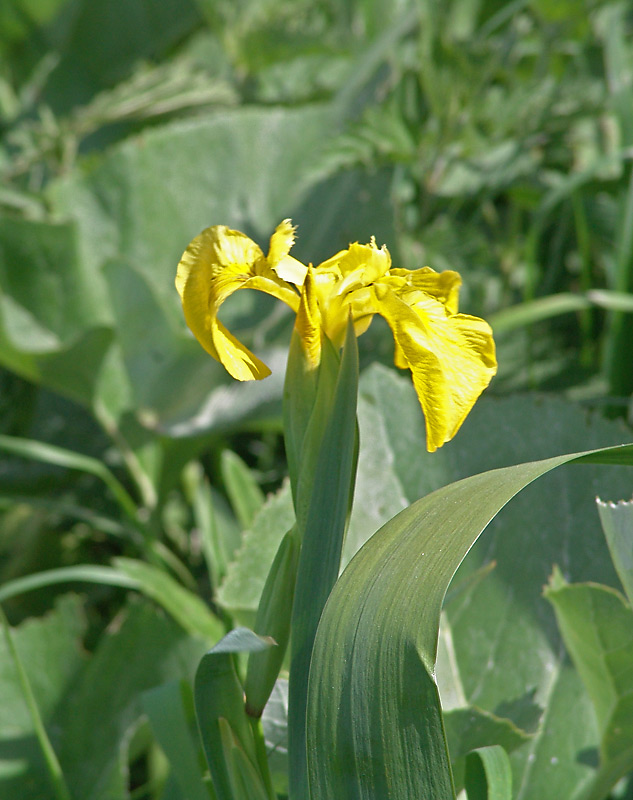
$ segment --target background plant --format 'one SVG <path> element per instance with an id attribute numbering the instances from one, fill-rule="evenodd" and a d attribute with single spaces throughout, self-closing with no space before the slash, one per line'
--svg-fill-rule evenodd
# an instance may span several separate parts
<path id="1" fill-rule="evenodd" d="M 14 2 L 0 11 L 0 172 L 0 337 L 2 432 L 97 459 L 81 463 L 37 446 L 2 456 L 2 572 L 5 606 L 44 720 L 74 795 L 128 797 L 130 784 L 155 798 L 177 789 L 141 692 L 190 675 L 213 636 L 240 621 L 249 625 L 290 504 L 284 488 L 264 504 L 264 492 L 278 488 L 285 472 L 280 437 L 281 379 L 291 320 L 256 293 L 241 293 L 227 304 L 227 321 L 273 368 L 273 376 L 256 389 L 233 384 L 187 335 L 173 286 L 173 271 L 186 243 L 206 225 L 224 221 L 263 242 L 278 220 L 290 215 L 300 225 L 296 256 L 316 262 L 353 240 L 386 242 L 399 265 L 458 268 L 465 280 L 463 307 L 490 320 L 498 336 L 500 372 L 488 401 L 445 453 L 413 470 L 410 442 L 421 442 L 419 413 L 394 375 L 375 366 L 363 378 L 359 409 L 363 463 L 346 557 L 389 516 L 436 487 L 484 469 L 623 441 L 630 398 L 631 218 L 630 164 L 631 20 L 627 4 L 599 3 L 377 2 L 114 3 Z M 589 702 L 567 661 L 539 589 L 557 562 L 570 580 L 616 581 L 589 507 L 601 480 L 604 498 L 629 497 L 631 477 L 602 477 L 583 467 L 510 506 L 465 564 L 464 575 L 497 561 L 490 575 L 448 599 L 446 616 L 461 678 L 452 696 L 513 720 L 521 731 L 543 719 L 553 726 L 512 751 L 514 779 L 521 797 L 569 796 L 591 778 L 592 760 L 560 755 L 588 751 L 598 742 Z M 3 790 L 15 797 L 50 796 L 13 668 L 5 667 Z M 88 566 L 115 570 L 120 584 L 142 588 L 147 601 L 102 581 L 20 592 L 12 581 L 46 570 Z M 175 626 L 153 603 L 166 597 L 165 580 L 178 596 L 170 612 L 201 596 L 199 623 Z M 361 343 L 361 364 L 392 361 L 388 336 L 375 324 Z M 503 397 L 526 389 L 557 393 L 555 398 Z M 550 710 L 581 697 L 565 721 Z"/>

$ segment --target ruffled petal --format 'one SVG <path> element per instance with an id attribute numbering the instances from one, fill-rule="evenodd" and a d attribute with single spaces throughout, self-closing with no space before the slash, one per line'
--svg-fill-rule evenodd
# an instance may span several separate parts
<path id="1" fill-rule="evenodd" d="M 399 363 L 406 363 L 412 374 L 414 386 L 424 413 L 427 435 L 427 450 L 432 452 L 453 438 L 482 391 L 486 388 L 496 371 L 495 349 L 491 329 L 484 320 L 462 314 L 450 315 L 439 301 L 429 295 L 424 302 L 420 297 L 412 309 L 395 291 L 384 283 L 374 287 L 379 312 L 385 317 L 393 332 Z"/>
<path id="2" fill-rule="evenodd" d="M 333 267 L 337 268 L 342 278 L 341 282 L 336 288 L 337 294 L 343 294 L 360 286 L 366 286 L 377 280 L 387 273 L 391 265 L 391 257 L 386 247 L 378 248 L 373 237 L 370 244 L 361 244 L 357 242 L 350 245 L 348 249 L 339 252 L 334 256 L 321 264 L 316 268 L 317 272 L 329 270 Z"/>
<path id="3" fill-rule="evenodd" d="M 287 219 L 278 225 L 270 240 L 269 252 L 267 258 L 267 263 L 280 279 L 298 286 L 302 286 L 307 272 L 307 266 L 288 254 L 295 240 L 295 228 L 291 223 L 291 219 Z"/>
<path id="4" fill-rule="evenodd" d="M 261 250 L 250 238 L 225 226 L 214 226 L 205 230 L 190 243 L 182 257 L 177 269 L 176 286 L 182 300 L 186 322 L 202 346 L 215 358 L 221 362 L 232 376 L 239 380 L 260 379 L 270 374 L 270 370 L 233 336 L 217 319 L 219 307 L 233 292 L 243 288 L 251 288 L 266 292 L 284 301 L 296 312 L 300 299 L 293 287 L 281 280 L 268 266 Z"/>

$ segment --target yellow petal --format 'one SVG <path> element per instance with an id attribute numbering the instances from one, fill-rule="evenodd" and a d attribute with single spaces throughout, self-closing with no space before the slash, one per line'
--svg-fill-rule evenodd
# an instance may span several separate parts
<path id="1" fill-rule="evenodd" d="M 290 219 L 284 219 L 277 227 L 271 237 L 269 247 L 269 252 L 267 258 L 268 264 L 274 269 L 281 259 L 287 256 L 295 241 L 295 228 Z"/>
<path id="2" fill-rule="evenodd" d="M 233 377 L 239 380 L 260 379 L 270 374 L 269 369 L 223 327 L 217 318 L 218 311 L 224 300 L 237 290 L 243 288 L 254 288 L 272 295 L 284 301 L 296 311 L 299 303 L 299 298 L 294 289 L 279 278 L 268 265 L 259 247 L 248 236 L 223 226 L 215 226 L 205 230 L 190 243 L 182 257 L 177 269 L 176 286 L 181 297 L 186 322 L 202 346 L 215 358 L 221 362 Z"/>
<path id="3" fill-rule="evenodd" d="M 322 329 L 320 312 L 317 300 L 313 268 L 309 267 L 307 272 L 303 286 L 299 308 L 295 323 L 295 329 L 299 335 L 307 361 L 311 369 L 317 368 L 321 360 L 321 333 Z"/>
<path id="4" fill-rule="evenodd" d="M 294 233 L 296 229 L 291 223 L 291 219 L 287 219 L 278 225 L 271 238 L 267 260 L 268 266 L 273 269 L 278 277 L 285 281 L 301 287 L 305 278 L 307 267 L 296 259 L 288 254 L 295 240 Z"/>
<path id="5" fill-rule="evenodd" d="M 443 305 L 430 295 L 424 302 L 420 298 L 413 309 L 386 284 L 375 286 L 378 310 L 385 318 L 393 331 L 399 361 L 406 364 L 411 371 L 415 388 L 424 413 L 427 433 L 427 449 L 432 452 L 452 438 L 460 427 L 476 400 L 489 383 L 496 371 L 495 349 L 491 329 L 484 320 L 460 314 L 448 315 Z"/>
<path id="6" fill-rule="evenodd" d="M 387 273 L 391 265 L 391 257 L 386 247 L 377 248 L 373 237 L 370 244 L 352 243 L 347 250 L 341 251 L 317 267 L 317 272 L 328 270 L 336 266 L 341 275 L 342 280 L 336 289 L 337 293 L 341 294 L 361 286 L 367 286 Z"/>
<path id="7" fill-rule="evenodd" d="M 215 351 L 207 350 L 218 359 L 233 378 L 242 381 L 263 379 L 272 373 L 267 366 L 242 344 L 216 319 L 211 320 L 211 337 Z"/>
<path id="8" fill-rule="evenodd" d="M 459 291 L 462 282 L 459 273 L 451 270 L 446 270 L 439 273 L 429 267 L 423 267 L 416 270 L 394 269 L 390 270 L 390 277 L 399 278 L 404 278 L 405 285 L 433 297 L 442 303 L 450 314 L 456 314 L 458 310 L 458 303 Z"/>

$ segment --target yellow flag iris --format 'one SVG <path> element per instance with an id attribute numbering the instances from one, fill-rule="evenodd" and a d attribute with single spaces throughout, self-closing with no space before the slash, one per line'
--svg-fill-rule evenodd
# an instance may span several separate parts
<path id="1" fill-rule="evenodd" d="M 223 226 L 209 227 L 191 242 L 179 263 L 176 281 L 187 323 L 204 348 L 238 380 L 260 379 L 270 374 L 268 368 L 224 328 L 216 316 L 223 301 L 237 289 L 254 288 L 272 295 L 287 303 L 297 314 L 296 325 L 309 365 L 318 367 L 323 335 L 337 347 L 342 345 L 350 316 L 358 336 L 367 329 L 376 313 L 386 318 L 395 339 L 395 366 L 409 369 L 425 416 L 428 450 L 432 452 L 454 436 L 477 399 L 496 372 L 495 348 L 490 327 L 480 318 L 458 313 L 459 274 L 451 270 L 438 273 L 428 267 L 413 271 L 393 268 L 387 247 L 378 248 L 373 240 L 366 245 L 356 243 L 316 267 L 305 266 L 288 254 L 294 242 L 294 229 L 288 219 L 279 225 L 272 236 L 267 257 L 246 235 Z"/>

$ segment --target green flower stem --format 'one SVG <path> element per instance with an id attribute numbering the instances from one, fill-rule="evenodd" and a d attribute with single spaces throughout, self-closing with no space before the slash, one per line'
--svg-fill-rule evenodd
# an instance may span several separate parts
<path id="1" fill-rule="evenodd" d="M 309 795 L 306 755 L 306 715 L 308 679 L 315 635 L 322 611 L 338 575 L 345 531 L 351 506 L 358 454 L 356 415 L 358 388 L 358 349 L 353 327 L 350 323 L 341 359 L 333 347 L 324 347 L 319 372 L 319 383 L 313 409 L 304 434 L 300 454 L 295 505 L 298 532 L 302 539 L 291 623 L 291 664 L 289 686 L 288 726 L 289 740 L 289 786 L 291 800 L 302 800 Z M 298 384 L 294 389 L 299 395 L 303 387 Z"/>
<path id="2" fill-rule="evenodd" d="M 19 656 L 12 637 L 8 621 L 0 606 L 0 618 L 8 651 L 14 663 L 24 698 L 32 720 L 36 736 L 43 754 L 53 789 L 57 800 L 72 800 L 70 792 L 64 778 L 60 764 L 46 732 L 32 688 Z"/>

